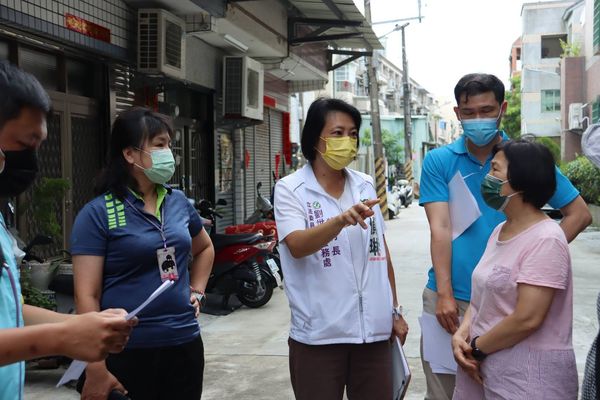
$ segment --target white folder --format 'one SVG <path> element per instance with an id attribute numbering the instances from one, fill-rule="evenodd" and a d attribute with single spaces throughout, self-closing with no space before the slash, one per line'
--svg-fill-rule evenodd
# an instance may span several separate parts
<path id="1" fill-rule="evenodd" d="M 393 383 L 393 393 L 392 400 L 400 400 L 404 398 L 411 378 L 411 374 L 408 363 L 399 340 L 396 336 L 392 342 L 392 361 Z"/>

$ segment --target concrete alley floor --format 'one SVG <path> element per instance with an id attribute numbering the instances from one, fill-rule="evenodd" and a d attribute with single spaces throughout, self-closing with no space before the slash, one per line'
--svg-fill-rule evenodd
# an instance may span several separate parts
<path id="1" fill-rule="evenodd" d="M 288 370 L 288 336 L 289 310 L 285 294 L 278 288 L 269 304 L 259 309 L 250 309 L 243 307 L 227 316 L 200 315 L 206 359 L 203 400 L 235 399 L 240 400 L 282 400 L 293 399 Z M 421 312 L 421 296 L 430 262 L 429 249 L 429 232 L 424 210 L 415 203 L 409 209 L 403 209 L 397 218 L 387 223 L 386 237 L 394 262 L 399 299 L 404 308 L 410 328 L 405 349 L 413 374 L 406 400 L 423 399 L 425 386 L 419 355 L 419 343 L 420 331 L 417 319 Z M 590 345 L 598 330 L 595 302 L 600 286 L 600 230 L 589 229 L 577 238 L 570 246 L 574 273 L 574 342 L 580 378 Z M 32 371 L 27 374 L 26 399 L 79 399 L 78 395 L 71 389 L 53 389 L 63 370 L 48 371 Z"/>

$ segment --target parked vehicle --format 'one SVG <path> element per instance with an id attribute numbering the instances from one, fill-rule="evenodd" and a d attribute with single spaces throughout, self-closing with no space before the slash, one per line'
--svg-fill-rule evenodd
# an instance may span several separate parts
<path id="1" fill-rule="evenodd" d="M 260 192 L 262 186 L 262 182 L 258 182 L 256 187 L 257 191 L 257 197 L 255 206 L 256 208 L 254 212 L 243 222 L 246 224 L 254 224 L 263 221 L 274 221 L 274 209 L 271 201 L 263 196 Z"/>
<path id="2" fill-rule="evenodd" d="M 389 219 L 393 219 L 395 216 L 399 215 L 402 204 L 399 195 L 399 189 L 397 186 L 393 186 L 391 190 L 388 190 L 387 194 L 387 198 L 388 212 Z"/>
<path id="3" fill-rule="evenodd" d="M 277 228 L 274 219 L 274 212 L 273 203 L 261 195 L 260 190 L 262 184 L 260 181 L 257 185 L 257 190 L 256 209 L 252 215 L 246 219 L 245 223 L 231 226 L 225 228 L 225 233 L 228 234 L 253 233 L 260 233 L 269 238 L 273 238 L 277 243 L 273 251 L 272 257 L 277 264 L 280 277 L 283 279 L 283 275 L 278 248 L 278 241 Z M 273 198 L 274 193 L 273 191 L 270 198 Z M 276 178 L 274 174 L 273 178 Z"/>
<path id="4" fill-rule="evenodd" d="M 221 214 L 214 210 L 211 203 L 203 199 L 196 207 L 203 218 L 209 219 L 212 223 L 210 231 L 210 236 L 215 248 L 215 258 L 212 271 L 206 289 L 208 293 L 215 293 L 223 296 L 222 306 L 226 309 L 230 295 L 236 295 L 242 304 L 254 308 L 261 307 L 270 300 L 274 288 L 282 285 L 279 273 L 279 267 L 273 257 L 273 250 L 276 244 L 276 240 L 265 236 L 259 233 L 233 234 L 216 234 L 216 218 L 222 218 Z M 216 205 L 225 205 L 225 201 L 219 200 Z"/>
<path id="5" fill-rule="evenodd" d="M 414 199 L 413 187 L 408 180 L 403 179 L 398 181 L 399 189 L 398 195 L 400 200 L 401 205 L 407 208 L 411 205 Z"/>

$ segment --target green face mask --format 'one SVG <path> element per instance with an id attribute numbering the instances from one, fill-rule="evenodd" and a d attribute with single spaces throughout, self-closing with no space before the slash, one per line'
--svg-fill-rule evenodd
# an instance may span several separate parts
<path id="1" fill-rule="evenodd" d="M 502 189 L 502 185 L 508 182 L 508 180 L 503 181 L 495 176 L 489 174 L 485 176 L 485 177 L 481 185 L 481 193 L 484 200 L 487 205 L 492 208 L 499 211 L 503 211 L 509 203 L 511 197 L 512 197 L 520 193 L 517 192 L 507 196 L 503 196 L 500 194 Z"/>
<path id="2" fill-rule="evenodd" d="M 136 164 L 135 165 L 143 170 L 148 179 L 154 183 L 159 184 L 164 184 L 171 179 L 175 171 L 175 161 L 171 149 L 162 149 L 149 152 L 139 149 L 141 151 L 151 156 L 152 162 L 152 166 L 149 168 L 144 168 Z"/>

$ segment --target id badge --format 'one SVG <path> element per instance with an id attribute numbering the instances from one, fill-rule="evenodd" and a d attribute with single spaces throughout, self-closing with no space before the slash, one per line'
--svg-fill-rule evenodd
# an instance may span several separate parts
<path id="1" fill-rule="evenodd" d="M 170 280 L 178 280 L 178 274 L 176 262 L 175 251 L 175 247 L 168 247 L 166 248 L 162 248 L 157 250 L 157 257 L 160 275 L 163 282 Z"/>

